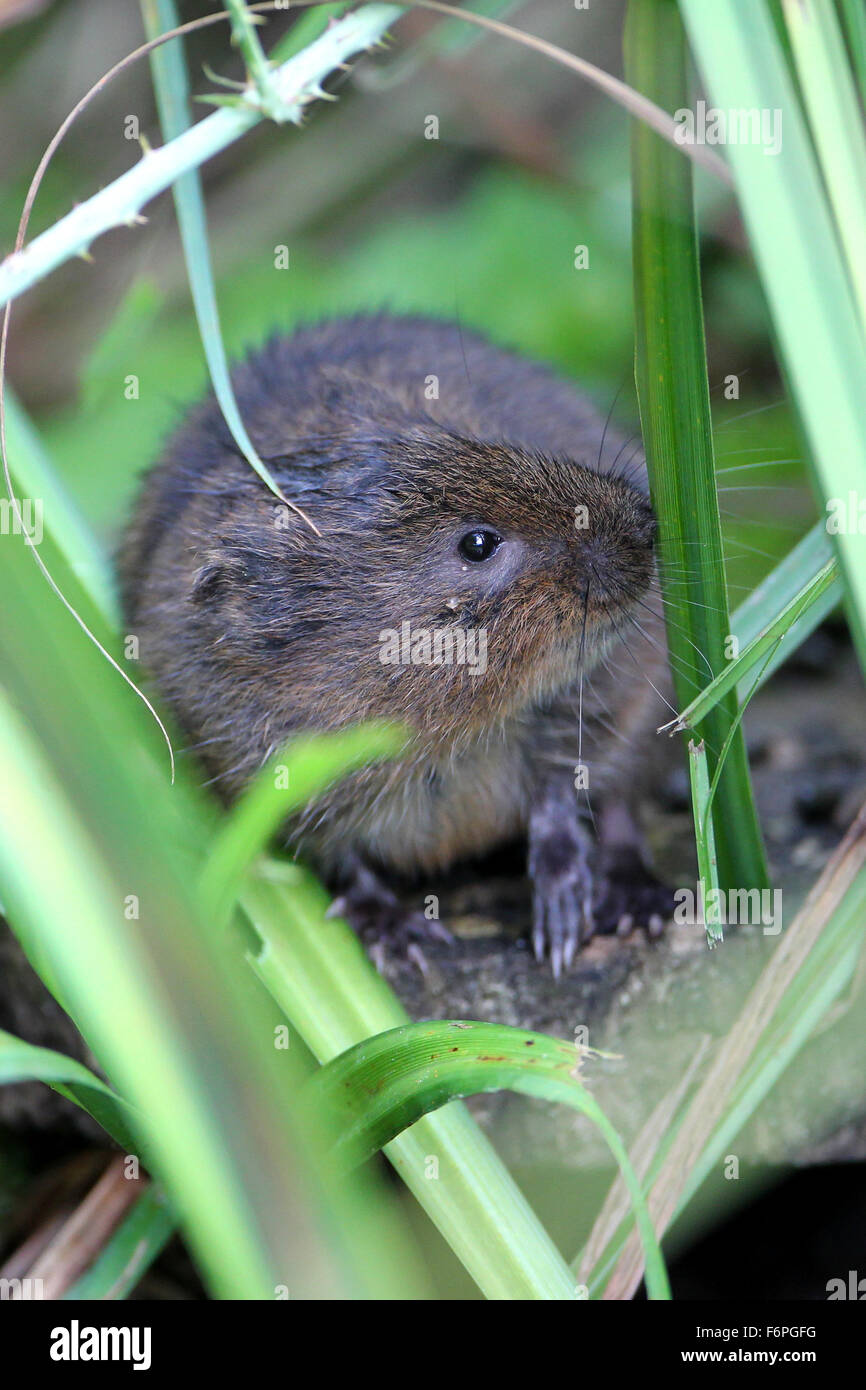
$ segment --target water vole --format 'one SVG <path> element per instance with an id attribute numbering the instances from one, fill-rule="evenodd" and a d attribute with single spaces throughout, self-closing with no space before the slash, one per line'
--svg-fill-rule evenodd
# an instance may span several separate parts
<path id="1" fill-rule="evenodd" d="M 191 411 L 144 482 L 119 558 L 127 627 L 140 638 L 140 655 L 223 794 L 230 798 L 294 732 L 342 728 L 368 718 L 400 719 L 412 732 L 402 757 L 363 769 L 306 808 L 287 828 L 290 844 L 345 890 L 339 904 L 356 923 L 385 932 L 407 926 L 378 872 L 436 872 L 525 832 L 528 836 L 536 953 L 549 949 L 556 973 L 597 926 L 610 930 L 625 912 L 656 927 L 657 885 L 641 871 L 626 808 L 639 780 L 640 742 L 660 720 L 654 688 L 663 678 L 663 641 L 654 584 L 654 528 L 641 461 L 623 466 L 629 454 L 569 383 L 451 323 L 381 315 L 330 321 L 272 340 L 236 369 L 233 382 L 249 434 L 283 490 L 314 521 L 322 536 L 274 499 L 240 456 L 212 398 Z M 587 785 L 603 842 L 598 847 L 586 822 Z"/>

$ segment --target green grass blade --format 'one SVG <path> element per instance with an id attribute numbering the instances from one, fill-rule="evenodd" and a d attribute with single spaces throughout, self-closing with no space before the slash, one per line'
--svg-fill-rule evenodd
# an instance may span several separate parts
<path id="1" fill-rule="evenodd" d="M 332 1155 L 339 1166 L 351 1167 L 366 1160 L 420 1118 L 456 1098 L 504 1089 L 571 1106 L 595 1122 L 611 1148 L 631 1197 L 646 1261 L 648 1294 L 651 1299 L 669 1299 L 670 1291 L 663 1261 L 638 1180 L 618 1133 L 580 1080 L 580 1066 L 588 1051 L 568 1042 L 507 1026 L 467 1021 L 431 1021 L 396 1028 L 362 1042 L 328 1063 L 308 1082 L 307 1091 L 333 1126 L 335 1140 Z"/>
<path id="2" fill-rule="evenodd" d="M 779 154 L 767 157 L 757 144 L 729 144 L 727 150 L 745 223 L 774 323 L 781 356 L 808 441 L 821 514 L 830 500 L 862 496 L 866 477 L 866 432 L 863 427 L 863 403 L 866 390 L 866 348 L 813 149 L 777 37 L 763 4 L 744 6 L 737 0 L 718 0 L 709 8 L 703 0 L 680 0 L 690 39 L 712 101 L 722 108 L 779 109 L 784 113 L 784 136 Z M 862 665 L 866 668 L 866 567 L 863 563 L 863 537 L 848 526 L 832 536 L 845 588 L 847 614 Z"/>
<path id="3" fill-rule="evenodd" d="M 813 137 L 816 144 L 860 314 L 861 324 L 866 334 L 866 140 L 857 95 L 832 0 L 783 0 L 784 13 Z"/>
<path id="4" fill-rule="evenodd" d="M 0 1085 L 33 1080 L 46 1083 L 90 1114 L 122 1148 L 131 1151 L 138 1142 L 134 1137 L 136 1116 L 130 1106 L 107 1085 L 82 1064 L 73 1059 L 51 1050 L 35 1046 L 0 1029 Z"/>
<path id="5" fill-rule="evenodd" d="M 132 1292 L 146 1271 L 161 1252 L 176 1229 L 177 1219 L 164 1194 L 156 1184 L 150 1184 L 121 1222 L 98 1257 L 86 1271 L 62 1296 L 63 1301 L 100 1300 L 122 1300 Z"/>
<path id="6" fill-rule="evenodd" d="M 838 6 L 843 24 L 860 95 L 861 101 L 866 105 L 866 7 L 861 0 L 838 0 Z"/>
<path id="7" fill-rule="evenodd" d="M 702 909 L 708 945 L 712 948 L 723 940 L 718 909 L 720 889 L 713 819 L 711 813 L 711 790 L 705 746 L 690 740 L 688 747 L 689 755 L 689 770 L 693 809 L 700 889 L 702 896 Z"/>
<path id="8" fill-rule="evenodd" d="M 220 824 L 200 882 L 208 916 L 226 920 L 235 903 L 244 872 L 293 809 L 306 804 L 333 781 L 370 762 L 398 754 L 404 736 L 393 728 L 369 723 L 345 731 L 296 739 L 267 765 Z"/>
<path id="9" fill-rule="evenodd" d="M 200 175 L 196 168 L 175 179 L 172 189 L 192 296 L 213 388 L 226 422 L 241 453 L 272 492 L 291 506 L 291 499 L 286 499 L 253 445 L 240 414 L 232 385 L 220 324 L 211 261 Z M 182 136 L 191 124 L 188 82 L 182 47 L 180 41 L 153 50 L 150 59 L 161 125 L 166 142 Z M 150 39 L 179 25 L 175 0 L 140 0 L 146 31 Z M 256 36 L 252 34 L 256 49 L 261 53 Z"/>
<path id="10" fill-rule="evenodd" d="M 761 582 L 732 615 L 732 629 L 742 648 L 755 639 L 797 595 L 807 583 L 816 577 L 834 555 L 824 522 L 818 522 Z M 836 607 L 843 597 L 842 584 L 837 572 L 836 579 L 815 602 L 802 613 L 788 629 L 760 676 L 761 685 Z M 740 697 L 747 692 L 741 688 Z"/>
<path id="11" fill-rule="evenodd" d="M 454 1103 L 420 1120 L 386 1147 L 386 1155 L 485 1295 L 492 1299 L 573 1299 L 574 1277 L 497 1155 L 463 1105 Z M 325 916 L 330 899 L 311 874 L 295 865 L 269 863 L 249 879 L 242 895 L 242 907 L 255 933 L 248 955 L 254 970 L 318 1059 L 325 1063 L 367 1037 L 408 1022 L 405 1010 L 385 981 L 374 970 L 355 934 L 342 922 Z M 440 1182 L 430 1182 L 425 1175 L 430 1155 L 439 1160 Z"/>
<path id="12" fill-rule="evenodd" d="M 636 308 L 636 380 L 653 503 L 659 523 L 659 553 L 672 670 L 680 708 L 686 707 L 708 681 L 726 668 L 725 650 L 730 627 L 714 466 L 691 164 L 642 124 L 633 123 L 633 232 Z M 668 110 L 684 108 L 688 98 L 683 31 L 673 0 L 632 0 L 626 26 L 626 69 L 630 82 Z M 714 815 L 719 876 L 721 887 L 764 886 L 768 880 L 742 732 L 737 731 L 719 783 Z M 730 691 L 704 719 L 697 734 L 704 740 L 712 770 L 737 712 L 736 694 Z"/>
<path id="13" fill-rule="evenodd" d="M 766 627 L 762 628 L 740 653 L 728 665 L 675 720 L 664 726 L 669 732 L 678 732 L 695 727 L 720 700 L 743 680 L 757 663 L 763 660 L 769 665 L 768 659 L 801 616 L 822 599 L 832 608 L 840 597 L 841 588 L 836 563 L 831 558 L 816 575 L 805 583 L 798 592 Z"/>
<path id="14" fill-rule="evenodd" d="M 5 423 L 9 461 L 18 496 L 39 502 L 45 522 L 57 538 L 66 562 L 102 613 L 109 620 L 118 618 L 115 587 L 110 565 L 78 508 L 53 466 L 33 425 L 7 385 L 5 392 Z"/>

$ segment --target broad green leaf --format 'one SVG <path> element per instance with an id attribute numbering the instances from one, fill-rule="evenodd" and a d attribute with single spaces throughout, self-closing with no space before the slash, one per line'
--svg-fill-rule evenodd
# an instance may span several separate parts
<path id="1" fill-rule="evenodd" d="M 590 1118 L 603 1134 L 627 1183 L 644 1247 L 649 1297 L 659 1299 L 670 1298 L 664 1265 L 638 1180 L 619 1135 L 579 1077 L 581 1065 L 590 1050 L 543 1035 L 501 1025 L 466 1021 L 433 1021 L 406 1025 L 369 1038 L 330 1062 L 308 1082 L 307 1092 L 335 1128 L 334 1159 L 340 1167 L 350 1167 L 365 1160 L 423 1116 L 458 1097 L 505 1089 L 571 1106 Z"/>
<path id="2" fill-rule="evenodd" d="M 488 1299 L 573 1299 L 574 1277 L 492 1146 L 463 1105 L 453 1103 L 421 1119 L 385 1147 L 387 1157 Z M 325 916 L 330 899 L 311 873 L 297 865 L 267 861 L 248 880 L 240 899 L 250 928 L 247 956 L 255 972 L 318 1059 L 326 1063 L 363 1039 L 409 1022 L 404 1007 L 368 959 L 355 933 L 342 921 Z M 440 1181 L 431 1183 L 425 1175 L 428 1155 L 439 1157 Z"/>

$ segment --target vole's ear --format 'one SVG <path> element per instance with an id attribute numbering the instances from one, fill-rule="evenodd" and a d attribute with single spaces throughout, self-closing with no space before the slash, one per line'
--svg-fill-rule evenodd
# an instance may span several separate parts
<path id="1" fill-rule="evenodd" d="M 248 650 L 251 642 L 261 644 L 266 638 L 275 596 L 281 589 L 275 582 L 276 571 L 272 558 L 247 547 L 230 543 L 221 545 L 217 542 L 199 551 L 197 567 L 189 573 L 186 599 L 191 609 L 187 621 L 194 624 L 208 645 L 226 651 L 241 647 Z"/>
<path id="2" fill-rule="evenodd" d="M 271 585 L 273 578 L 273 561 L 271 557 L 248 547 L 228 545 L 210 547 L 202 556 L 202 564 L 194 571 L 188 597 L 191 602 L 197 605 L 220 605 L 249 588 L 260 584 Z"/>
<path id="3" fill-rule="evenodd" d="M 205 564 L 194 573 L 189 596 L 190 601 L 196 604 L 218 601 L 220 596 L 220 591 L 225 587 L 226 575 L 224 567 L 220 563 L 210 562 Z"/>

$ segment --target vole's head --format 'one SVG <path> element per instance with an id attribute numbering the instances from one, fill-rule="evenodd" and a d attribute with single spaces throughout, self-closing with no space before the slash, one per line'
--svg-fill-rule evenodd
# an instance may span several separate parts
<path id="1" fill-rule="evenodd" d="M 287 496 L 297 498 L 322 531 L 321 539 L 259 487 L 245 483 L 242 500 L 225 511 L 214 533 L 202 537 L 189 602 L 203 628 L 210 657 L 237 665 L 238 679 L 255 685 L 274 715 L 296 712 L 324 727 L 368 717 L 401 718 L 435 736 L 485 729 L 572 684 L 581 665 L 588 670 L 652 583 L 655 522 L 646 497 L 621 478 L 510 446 L 461 438 L 435 426 L 415 426 L 387 437 L 330 441 L 329 483 L 298 491 L 298 470 L 281 478 Z"/>
<path id="2" fill-rule="evenodd" d="M 474 690 L 478 708 L 517 709 L 574 681 L 580 661 L 590 669 L 605 644 L 624 625 L 625 615 L 642 597 L 653 579 L 655 521 L 646 498 L 625 481 L 578 465 L 573 461 L 546 457 L 504 445 L 445 439 L 432 448 L 427 442 L 408 448 L 404 462 L 395 461 L 386 500 L 377 519 L 389 557 L 397 615 L 414 628 L 452 623 L 486 636 L 486 690 Z M 481 672 L 468 681 L 458 673 L 455 683 L 471 689 L 482 682 Z"/>

